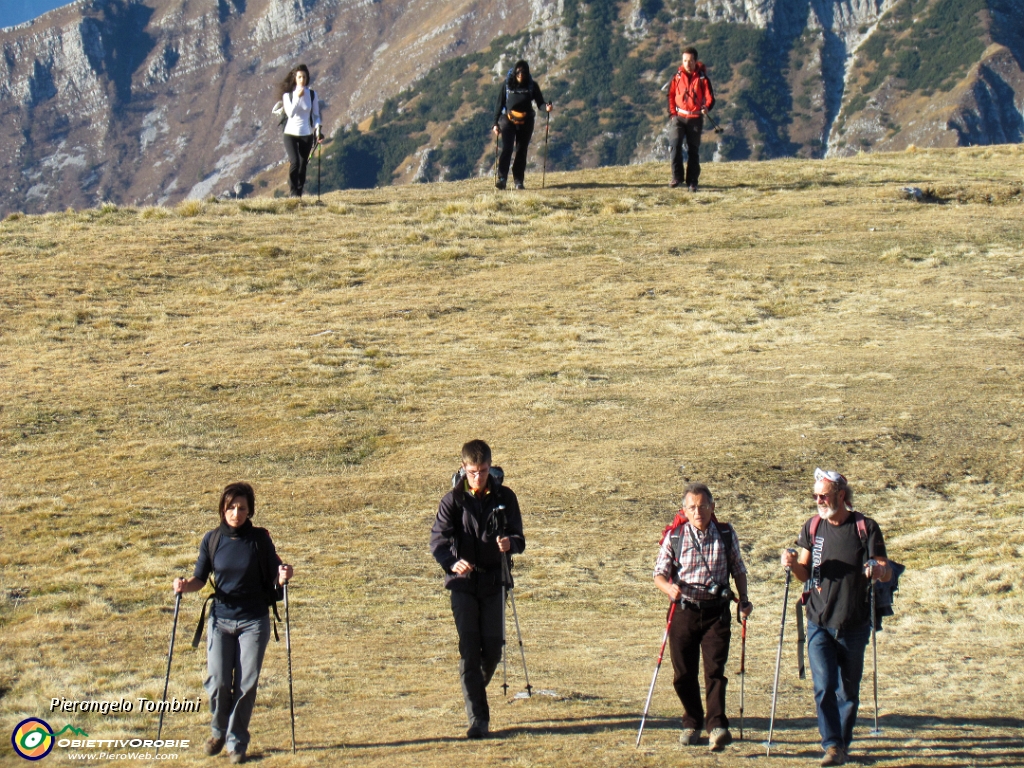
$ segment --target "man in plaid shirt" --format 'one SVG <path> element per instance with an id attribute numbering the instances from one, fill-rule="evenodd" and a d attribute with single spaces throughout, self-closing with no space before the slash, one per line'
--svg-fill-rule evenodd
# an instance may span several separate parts
<path id="1" fill-rule="evenodd" d="M 683 727 L 680 742 L 683 746 L 696 745 L 699 732 L 707 725 L 711 751 L 720 751 L 732 741 L 725 710 L 727 679 L 724 674 L 730 645 L 732 592 L 728 585 L 731 574 L 738 592 L 740 615 L 745 618 L 754 608 L 748 600 L 746 569 L 740 551 L 738 539 L 731 525 L 719 523 L 714 517 L 715 504 L 708 486 L 692 482 L 685 490 L 682 511 L 665 530 L 654 571 L 654 583 L 670 600 L 679 604 L 673 615 L 669 631 L 675 690 L 684 708 Z M 703 656 L 707 707 L 706 720 L 700 694 L 698 671 L 701 654 Z"/>

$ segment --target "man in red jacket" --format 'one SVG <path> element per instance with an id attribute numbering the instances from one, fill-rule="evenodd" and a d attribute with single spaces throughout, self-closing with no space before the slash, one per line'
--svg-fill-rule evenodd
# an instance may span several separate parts
<path id="1" fill-rule="evenodd" d="M 672 179 L 670 184 L 673 188 L 685 183 L 690 191 L 697 192 L 700 172 L 699 150 L 704 114 L 714 106 L 714 93 L 703 63 L 698 60 L 697 49 L 688 46 L 683 52 L 682 65 L 671 81 L 668 91 L 668 108 L 670 119 L 669 131 L 671 148 Z M 685 137 L 687 148 L 687 161 L 685 175 L 682 160 L 682 143 Z"/>

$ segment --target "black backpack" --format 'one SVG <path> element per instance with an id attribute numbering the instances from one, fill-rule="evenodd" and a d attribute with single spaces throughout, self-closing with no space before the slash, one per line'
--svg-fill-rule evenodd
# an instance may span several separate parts
<path id="1" fill-rule="evenodd" d="M 272 563 L 267 555 L 270 549 L 266 545 L 270 540 L 269 532 L 264 528 L 253 526 L 250 535 L 255 538 L 256 547 L 267 604 L 271 607 L 274 618 L 273 627 L 275 641 L 279 642 L 277 624 L 280 620 L 277 605 L 278 600 L 283 599 L 283 592 L 276 580 L 276 564 Z M 192 647 L 197 648 L 200 641 L 205 623 L 207 605 L 218 596 L 218 592 L 213 569 L 214 556 L 218 548 L 221 537 L 221 531 L 219 527 L 212 530 L 207 541 L 207 553 L 211 568 L 210 583 L 214 590 L 204 601 L 196 631 L 193 638 Z"/>

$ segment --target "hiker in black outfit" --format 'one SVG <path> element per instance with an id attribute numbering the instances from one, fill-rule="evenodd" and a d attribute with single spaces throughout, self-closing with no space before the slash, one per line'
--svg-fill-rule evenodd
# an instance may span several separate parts
<path id="1" fill-rule="evenodd" d="M 505 190 L 512 152 L 515 148 L 515 159 L 511 166 L 515 189 L 523 189 L 528 147 L 533 133 L 536 115 L 531 102 L 551 113 L 553 104 L 545 102 L 539 86 L 531 77 L 528 63 L 520 59 L 509 73 L 501 88 L 493 129 L 494 134 L 502 136 L 502 148 L 498 163 L 498 175 L 495 187 Z"/>
<path id="2" fill-rule="evenodd" d="M 210 700 L 212 734 L 203 747 L 207 755 L 216 755 L 227 745 L 231 764 L 244 763 L 250 736 L 248 728 L 254 706 L 262 663 L 271 632 L 268 606 L 279 596 L 280 586 L 293 577 L 293 567 L 281 563 L 267 529 L 254 527 L 251 521 L 255 508 L 253 487 L 246 483 L 233 483 L 225 488 L 219 504 L 220 526 L 204 535 L 193 576 L 189 579 L 175 578 L 173 584 L 174 591 L 180 593 L 200 591 L 213 573 L 215 591 L 208 624 L 207 653 L 208 676 L 204 684 Z"/>
<path id="3" fill-rule="evenodd" d="M 446 588 L 450 591 L 451 606 L 459 638 L 460 663 L 459 667 L 465 707 L 469 723 L 468 738 L 477 739 L 488 736 L 490 716 L 485 689 L 501 660 L 503 643 L 502 578 L 502 558 L 523 552 L 525 547 L 521 515 L 516 495 L 501 483 L 504 476 L 500 468 L 491 466 L 491 450 L 483 440 L 472 440 L 462 447 L 462 466 L 453 479 L 453 489 L 442 498 L 431 533 L 430 546 L 433 555 L 444 571 Z"/>

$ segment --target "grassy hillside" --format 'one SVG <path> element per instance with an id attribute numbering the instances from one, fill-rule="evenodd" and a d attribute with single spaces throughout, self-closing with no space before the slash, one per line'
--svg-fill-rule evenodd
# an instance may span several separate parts
<path id="1" fill-rule="evenodd" d="M 270 199 L 158 209 L 107 208 L 4 220 L 0 228 L 0 718 L 7 728 L 32 715 L 64 727 L 49 699 L 160 698 L 171 619 L 171 578 L 189 571 L 223 485 L 244 478 L 257 487 L 257 516 L 296 570 L 291 606 L 299 754 L 290 755 L 284 642 L 269 648 L 250 752 L 269 766 L 565 766 L 749 765 L 766 733 L 783 582 L 776 557 L 813 510 L 809 494 L 815 465 L 840 469 L 852 480 L 860 509 L 881 522 L 893 557 L 910 566 L 894 617 L 879 638 L 881 738 L 870 740 L 870 675 L 854 754 L 876 766 L 1012 765 L 1024 762 L 1021 735 L 1024 544 L 1021 424 L 1023 238 L 1020 146 L 707 167 L 697 196 L 667 189 L 667 167 L 645 166 L 548 175 L 549 189 L 496 195 L 488 179 L 329 194 L 325 206 Z M 719 499 L 719 516 L 736 524 L 752 579 L 745 740 L 716 757 L 675 747 L 679 714 L 666 662 L 642 750 L 632 749 L 667 607 L 649 577 L 657 541 L 687 479 L 707 481 Z M 485 437 L 523 506 L 528 548 L 517 561 L 519 610 L 532 685 L 553 694 L 501 704 L 500 677 L 491 687 L 494 740 L 465 743 L 454 631 L 438 570 L 427 550 L 428 530 L 463 441 Z M 810 765 L 818 755 L 810 681 L 797 678 L 790 612 L 773 755 L 763 765 Z M 188 647 L 200 599 L 185 598 L 169 694 L 186 699 L 202 695 L 205 655 Z M 156 715 L 76 715 L 65 720 L 99 738 L 155 736 Z M 171 714 L 164 721 L 164 737 L 204 740 L 206 715 Z M 738 726 L 738 645 L 730 663 L 730 714 Z M 510 695 L 524 686 L 520 668 L 510 659 Z M 904 198 L 901 186 L 924 189 L 926 204 Z M 175 764 L 210 764 L 195 748 Z M 9 746 L 0 745 L 0 763 L 15 764 Z"/>

